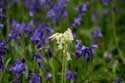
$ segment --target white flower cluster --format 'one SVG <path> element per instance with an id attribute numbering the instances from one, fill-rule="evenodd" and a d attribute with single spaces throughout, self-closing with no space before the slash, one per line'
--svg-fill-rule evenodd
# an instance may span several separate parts
<path id="1" fill-rule="evenodd" d="M 70 54 L 66 49 L 64 46 L 67 46 L 68 42 L 74 41 L 73 40 L 73 38 L 72 31 L 69 29 L 63 33 L 56 33 L 51 36 L 50 39 L 58 41 L 56 42 L 58 45 L 58 49 L 63 49 L 63 52 L 67 53 L 66 54 L 67 60 L 71 60 Z"/>
<path id="2" fill-rule="evenodd" d="M 58 46 L 59 49 L 63 49 L 64 44 L 66 44 L 68 42 L 72 41 L 73 39 L 72 31 L 69 29 L 63 33 L 56 33 L 51 36 L 50 39 L 55 40 L 56 39 Z"/>

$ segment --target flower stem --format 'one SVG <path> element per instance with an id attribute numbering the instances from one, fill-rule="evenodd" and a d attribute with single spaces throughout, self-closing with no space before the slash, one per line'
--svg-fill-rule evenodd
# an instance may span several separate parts
<path id="1" fill-rule="evenodd" d="M 112 18 L 112 24 L 113 34 L 115 46 L 118 50 L 119 55 L 124 64 L 125 64 L 125 60 L 122 52 L 119 48 L 117 36 L 116 31 L 115 22 L 116 24 L 115 19 L 115 15 L 113 11 L 111 12 Z M 114 4 L 113 2 L 112 7 L 113 9 Z"/>
<path id="2" fill-rule="evenodd" d="M 64 45 L 63 56 L 62 69 L 62 83 L 66 83 L 66 75 L 65 77 L 66 69 L 66 55 L 67 57 L 66 50 L 66 45 Z"/>

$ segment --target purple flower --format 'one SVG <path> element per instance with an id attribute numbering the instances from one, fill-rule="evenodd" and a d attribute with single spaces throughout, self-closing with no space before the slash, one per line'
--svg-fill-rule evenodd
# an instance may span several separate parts
<path id="1" fill-rule="evenodd" d="M 29 83 L 41 83 L 41 79 L 40 76 L 34 73 L 31 73 L 29 76 Z"/>
<path id="2" fill-rule="evenodd" d="M 109 15 L 109 10 L 108 9 L 104 9 L 103 12 L 104 15 L 107 16 Z"/>
<path id="3" fill-rule="evenodd" d="M 48 48 L 48 54 L 51 59 L 54 55 L 53 54 L 53 52 L 51 48 Z"/>
<path id="4" fill-rule="evenodd" d="M 22 75 L 21 74 L 25 73 L 26 69 L 26 68 L 23 62 L 19 60 L 16 60 L 15 64 L 10 68 L 10 72 L 18 78 Z"/>
<path id="5" fill-rule="evenodd" d="M 0 72 L 2 72 L 4 68 L 3 63 L 3 58 L 4 57 L 0 56 Z"/>
<path id="6" fill-rule="evenodd" d="M 73 77 L 73 83 L 77 83 L 77 81 L 78 79 L 76 74 L 74 74 Z"/>
<path id="7" fill-rule="evenodd" d="M 67 16 L 67 12 L 65 7 L 66 7 L 67 0 L 61 0 L 57 3 L 53 4 L 49 10 L 48 11 L 46 17 L 47 19 L 51 20 L 51 22 L 57 25 L 58 25 L 60 20 L 62 20 Z"/>
<path id="8" fill-rule="evenodd" d="M 31 41 L 35 44 L 36 48 L 36 51 L 40 51 L 43 47 L 44 48 L 45 43 L 49 43 L 50 41 L 49 37 L 51 37 L 49 36 L 53 33 L 53 29 L 50 28 L 52 27 L 50 27 L 46 24 L 44 24 L 40 19 L 38 22 L 38 28 L 36 28 L 32 36 L 31 37 Z"/>
<path id="9" fill-rule="evenodd" d="M 96 44 L 91 46 L 92 47 L 87 47 L 82 45 L 80 40 L 77 40 L 76 48 L 75 55 L 77 58 L 81 58 L 83 55 L 85 58 L 85 60 L 88 64 L 88 61 L 93 57 L 91 56 L 95 55 L 95 50 L 97 47 L 97 45 Z"/>
<path id="10" fill-rule="evenodd" d="M 5 8 L 6 4 L 5 0 L 0 0 L 0 8 Z"/>
<path id="11" fill-rule="evenodd" d="M 67 71 L 66 74 L 66 78 L 67 80 L 71 80 L 72 78 L 72 72 L 71 71 Z"/>
<path id="12" fill-rule="evenodd" d="M 53 76 L 51 75 L 53 74 L 49 73 L 47 75 L 47 81 L 51 80 Z"/>
<path id="13" fill-rule="evenodd" d="M 7 47 L 4 41 L 2 40 L 0 40 L 0 56 L 3 56 L 5 53 L 7 49 Z"/>
<path id="14" fill-rule="evenodd" d="M 112 52 L 108 52 L 105 57 L 108 59 L 111 59 L 112 57 Z"/>
<path id="15" fill-rule="evenodd" d="M 122 0 L 123 4 L 125 4 L 125 0 Z"/>
<path id="16" fill-rule="evenodd" d="M 0 7 L 0 20 L 1 20 L 6 17 L 5 16 L 3 13 L 3 8 Z"/>
<path id="17" fill-rule="evenodd" d="M 110 0 L 102 0 L 102 5 L 107 6 L 109 4 Z"/>
<path id="18" fill-rule="evenodd" d="M 35 28 L 34 23 L 32 19 L 29 24 L 28 23 L 24 29 L 25 34 L 29 36 L 30 38 L 33 34 L 34 28 L 34 26 Z"/>
<path id="19" fill-rule="evenodd" d="M 96 44 L 97 44 L 98 40 L 102 38 L 103 37 L 102 33 L 99 28 L 96 28 L 93 33 L 93 43 Z"/>
<path id="20" fill-rule="evenodd" d="M 117 80 L 116 78 L 114 83 L 122 83 L 121 79 L 117 78 Z"/>
<path id="21" fill-rule="evenodd" d="M 85 14 L 85 13 L 88 9 L 90 5 L 90 3 L 88 1 L 83 4 L 79 4 L 77 8 L 75 9 L 78 11 L 80 12 L 78 13 L 84 14 Z"/>
<path id="22" fill-rule="evenodd" d="M 118 12 L 118 7 L 113 7 L 113 12 L 117 14 Z"/>
<path id="23" fill-rule="evenodd" d="M 8 41 L 10 42 L 14 40 L 17 40 L 19 42 L 21 38 L 21 36 L 20 36 L 22 31 L 23 33 L 24 31 L 25 26 L 26 28 L 26 24 L 24 23 L 20 23 L 22 24 L 17 23 L 16 20 L 12 20 L 12 22 L 10 26 L 10 31 Z"/>
<path id="24" fill-rule="evenodd" d="M 0 23 L 0 28 L 1 30 L 4 26 L 5 25 Z"/>
<path id="25" fill-rule="evenodd" d="M 29 14 L 30 16 L 34 16 L 36 13 L 41 12 L 41 8 L 42 8 L 39 3 L 35 0 L 32 0 L 28 1 L 30 0 L 25 0 L 24 2 L 24 6 L 29 9 Z"/>
<path id="26" fill-rule="evenodd" d="M 37 52 L 34 58 L 35 59 L 37 63 L 39 68 L 43 67 L 42 66 L 41 62 L 44 60 L 44 59 L 40 52 Z"/>
<path id="27" fill-rule="evenodd" d="M 83 15 L 79 15 L 79 16 L 75 18 L 73 23 L 72 23 L 70 27 L 71 29 L 75 29 L 77 27 L 81 24 L 82 16 Z"/>
<path id="28" fill-rule="evenodd" d="M 92 21 L 95 22 L 98 16 L 98 12 L 96 11 L 94 11 L 92 15 Z"/>

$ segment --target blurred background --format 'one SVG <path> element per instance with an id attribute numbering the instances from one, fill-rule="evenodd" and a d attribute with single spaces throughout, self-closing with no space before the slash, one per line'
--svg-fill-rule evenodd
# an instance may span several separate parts
<path id="1" fill-rule="evenodd" d="M 66 67 L 67 72 L 66 73 L 66 83 L 125 83 L 125 38 L 125 19 L 124 21 L 125 15 L 125 0 L 0 0 L 0 83 L 15 83 L 13 82 L 20 83 L 61 83 L 62 55 L 62 51 L 58 50 L 57 46 L 55 42 L 50 40 L 49 37 L 53 34 L 57 32 L 63 33 L 65 31 L 69 28 L 71 29 L 73 34 L 74 40 L 69 46 L 69 50 L 72 60 L 68 61 Z M 32 80 L 35 79 L 35 81 Z"/>

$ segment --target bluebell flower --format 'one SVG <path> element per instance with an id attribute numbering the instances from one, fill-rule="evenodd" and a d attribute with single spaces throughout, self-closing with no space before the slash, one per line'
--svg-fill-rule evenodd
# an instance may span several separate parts
<path id="1" fill-rule="evenodd" d="M 3 56 L 0 56 L 0 71 L 1 73 L 4 69 L 3 58 Z"/>
<path id="2" fill-rule="evenodd" d="M 72 23 L 70 27 L 73 31 L 74 28 L 75 30 L 76 28 L 77 27 L 81 24 L 82 17 L 81 13 L 79 16 L 75 18 L 73 23 Z"/>
<path id="3" fill-rule="evenodd" d="M 121 79 L 120 78 L 116 78 L 114 82 L 115 83 L 122 83 Z"/>
<path id="4" fill-rule="evenodd" d="M 98 41 L 103 37 L 102 33 L 99 28 L 96 28 L 93 33 L 93 43 L 96 44 L 97 44 Z"/>
<path id="5" fill-rule="evenodd" d="M 42 21 L 38 21 L 38 28 L 36 29 L 35 30 L 32 36 L 31 37 L 31 41 L 35 44 L 37 52 L 38 51 L 40 50 L 44 47 L 45 43 L 49 43 L 50 41 L 49 37 L 51 37 L 49 36 L 53 33 L 53 29 L 50 28 L 52 27 L 49 27 L 46 23 L 45 25 Z"/>
<path id="6" fill-rule="evenodd" d="M 75 51 L 75 55 L 77 58 L 81 58 L 83 55 L 83 50 L 80 49 Z"/>
<path id="7" fill-rule="evenodd" d="M 51 59 L 54 55 L 53 52 L 51 48 L 48 48 L 48 54 Z"/>
<path id="8" fill-rule="evenodd" d="M 20 81 L 21 80 L 17 79 L 16 78 L 15 83 L 20 83 Z"/>
<path id="9" fill-rule="evenodd" d="M 71 71 L 67 71 L 66 74 L 66 78 L 67 80 L 71 80 L 73 75 L 72 76 L 72 72 Z"/>
<path id="10" fill-rule="evenodd" d="M 92 18 L 92 21 L 95 22 L 96 21 L 98 16 L 98 12 L 96 11 L 94 11 L 91 18 Z"/>
<path id="11" fill-rule="evenodd" d="M 25 65 L 24 64 L 21 60 L 16 60 L 15 64 L 10 68 L 10 72 L 18 78 L 24 73 L 25 73 L 26 69 Z"/>
<path id="12" fill-rule="evenodd" d="M 37 63 L 38 67 L 41 68 L 42 66 L 41 62 L 45 59 L 44 58 L 41 54 L 40 52 L 37 52 L 34 58 Z"/>
<path id="13" fill-rule="evenodd" d="M 52 78 L 53 77 L 51 73 L 49 72 L 47 75 L 47 81 L 50 81 Z"/>
<path id="14" fill-rule="evenodd" d="M 0 7 L 0 20 L 4 20 L 2 19 L 6 17 L 3 13 L 3 8 Z"/>
<path id="15" fill-rule="evenodd" d="M 95 54 L 96 53 L 95 50 L 97 47 L 97 45 L 96 44 L 91 46 L 92 47 L 87 47 L 83 45 L 82 45 L 80 40 L 77 40 L 76 47 L 75 56 L 78 58 L 85 57 L 85 60 L 87 64 L 88 62 Z"/>
<path id="16" fill-rule="evenodd" d="M 36 13 L 41 12 L 41 8 L 42 8 L 38 2 L 39 1 L 34 0 L 30 0 L 29 2 L 29 0 L 25 0 L 24 3 L 24 5 L 27 9 L 28 7 L 29 13 L 30 16 L 34 16 Z"/>
<path id="17" fill-rule="evenodd" d="M 7 49 L 7 47 L 4 41 L 2 40 L 0 40 L 0 56 L 3 56 L 5 53 Z"/>
<path id="18" fill-rule="evenodd" d="M 74 74 L 73 77 L 73 83 L 77 83 L 78 78 L 76 74 Z"/>
<path id="19" fill-rule="evenodd" d="M 17 20 L 12 20 L 12 22 L 10 26 L 10 31 L 8 39 L 9 42 L 16 40 L 19 41 L 21 38 L 21 32 L 24 32 L 24 27 L 25 29 L 26 25 L 25 23 L 20 24 L 15 21 Z"/>
<path id="20" fill-rule="evenodd" d="M 113 7 L 113 11 L 116 15 L 117 14 L 119 10 L 118 11 L 118 7 Z"/>
<path id="21" fill-rule="evenodd" d="M 29 83 L 41 83 L 41 79 L 40 76 L 34 73 L 31 73 L 29 76 Z"/>
<path id="22" fill-rule="evenodd" d="M 59 2 L 52 5 L 52 6 L 47 13 L 46 18 L 51 20 L 51 22 L 57 25 L 59 24 L 59 21 L 64 19 L 65 17 L 66 15 L 67 17 L 66 7 L 65 9 L 67 1 L 68 0 L 60 0 Z"/>
<path id="23" fill-rule="evenodd" d="M 1 30 L 4 26 L 5 25 L 0 23 L 0 28 Z"/>
<path id="24" fill-rule="evenodd" d="M 36 29 L 32 37 L 31 36 L 31 41 L 36 45 L 36 49 L 37 51 L 41 50 L 42 44 L 43 46 L 45 42 L 44 39 L 45 39 L 44 32 L 39 29 Z"/>
<path id="25" fill-rule="evenodd" d="M 0 0 L 0 8 L 5 8 L 6 4 L 5 0 Z"/>
<path id="26" fill-rule="evenodd" d="M 24 29 L 25 34 L 30 37 L 33 35 L 34 29 L 35 27 L 33 19 L 32 21 L 31 19 L 30 23 L 26 24 L 26 27 Z"/>
<path id="27" fill-rule="evenodd" d="M 109 15 L 109 10 L 108 9 L 104 9 L 103 12 L 104 15 L 107 16 Z"/>
<path id="28" fill-rule="evenodd" d="M 85 14 L 89 7 L 90 7 L 90 3 L 88 1 L 83 4 L 79 4 L 76 9 L 78 11 L 79 11 L 80 14 Z"/>
<path id="29" fill-rule="evenodd" d="M 125 4 L 125 0 L 122 0 L 123 4 Z"/>
<path id="30" fill-rule="evenodd" d="M 107 6 L 109 4 L 110 0 L 102 0 L 102 5 Z"/>

